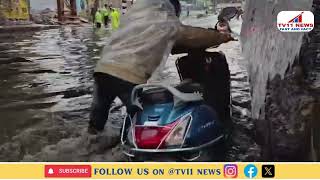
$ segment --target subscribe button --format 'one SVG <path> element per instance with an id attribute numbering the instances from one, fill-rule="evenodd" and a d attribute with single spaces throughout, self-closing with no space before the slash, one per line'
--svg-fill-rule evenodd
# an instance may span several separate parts
<path id="1" fill-rule="evenodd" d="M 48 178 L 84 178 L 91 177 L 91 166 L 89 165 L 45 165 L 45 177 Z"/>

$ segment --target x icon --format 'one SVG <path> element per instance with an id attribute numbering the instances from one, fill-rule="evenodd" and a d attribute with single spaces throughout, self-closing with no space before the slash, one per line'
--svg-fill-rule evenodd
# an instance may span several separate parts
<path id="1" fill-rule="evenodd" d="M 270 176 L 271 175 L 272 177 L 271 169 L 273 168 L 269 167 L 270 168 L 266 167 L 265 168 L 265 175 L 269 175 Z"/>
<path id="2" fill-rule="evenodd" d="M 271 178 L 275 177 L 275 166 L 273 165 L 262 165 L 262 177 L 265 178 Z"/>

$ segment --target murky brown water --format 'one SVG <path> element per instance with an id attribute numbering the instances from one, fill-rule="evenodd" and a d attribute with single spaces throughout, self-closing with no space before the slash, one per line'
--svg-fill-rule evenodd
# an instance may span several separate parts
<path id="1" fill-rule="evenodd" d="M 108 36 L 108 32 L 103 30 L 94 31 L 91 27 L 65 27 L 58 29 L 54 29 L 33 33 L 16 34 L 10 38 L 2 37 L 0 41 L 0 161 L 117 161 L 123 159 L 117 148 L 110 150 L 106 138 L 110 132 L 118 127 L 122 117 L 121 113 L 117 111 L 110 116 L 109 125 L 104 136 L 93 138 L 85 135 L 91 101 L 93 68 L 101 50 L 104 41 Z M 250 99 L 249 86 L 247 82 L 246 62 L 242 59 L 239 42 L 231 42 L 218 48 L 226 54 L 230 67 L 232 78 L 233 117 L 236 126 L 232 140 L 232 145 L 228 150 L 227 161 L 244 161 L 257 159 L 258 149 L 251 137 L 253 124 L 248 117 L 250 113 Z M 178 78 L 174 64 L 175 57 L 170 57 L 165 69 L 153 79 L 163 81 L 178 82 Z M 27 60 L 17 58 L 12 61 L 13 57 L 21 57 Z M 203 19 L 204 24 L 209 20 Z"/>

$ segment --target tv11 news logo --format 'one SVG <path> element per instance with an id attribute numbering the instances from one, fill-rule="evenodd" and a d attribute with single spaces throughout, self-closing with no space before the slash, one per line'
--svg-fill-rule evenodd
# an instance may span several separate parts
<path id="1" fill-rule="evenodd" d="M 277 19 L 277 25 L 278 29 L 282 32 L 309 32 L 313 30 L 314 26 L 314 16 L 312 12 L 308 11 L 282 11 L 278 14 Z"/>

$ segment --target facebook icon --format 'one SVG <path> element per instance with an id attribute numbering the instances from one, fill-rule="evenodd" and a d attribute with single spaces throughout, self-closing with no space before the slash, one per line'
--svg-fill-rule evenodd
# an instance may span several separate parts
<path id="1" fill-rule="evenodd" d="M 244 173 L 247 178 L 253 178 L 257 176 L 258 170 L 256 166 L 252 164 L 247 165 L 244 169 Z"/>

